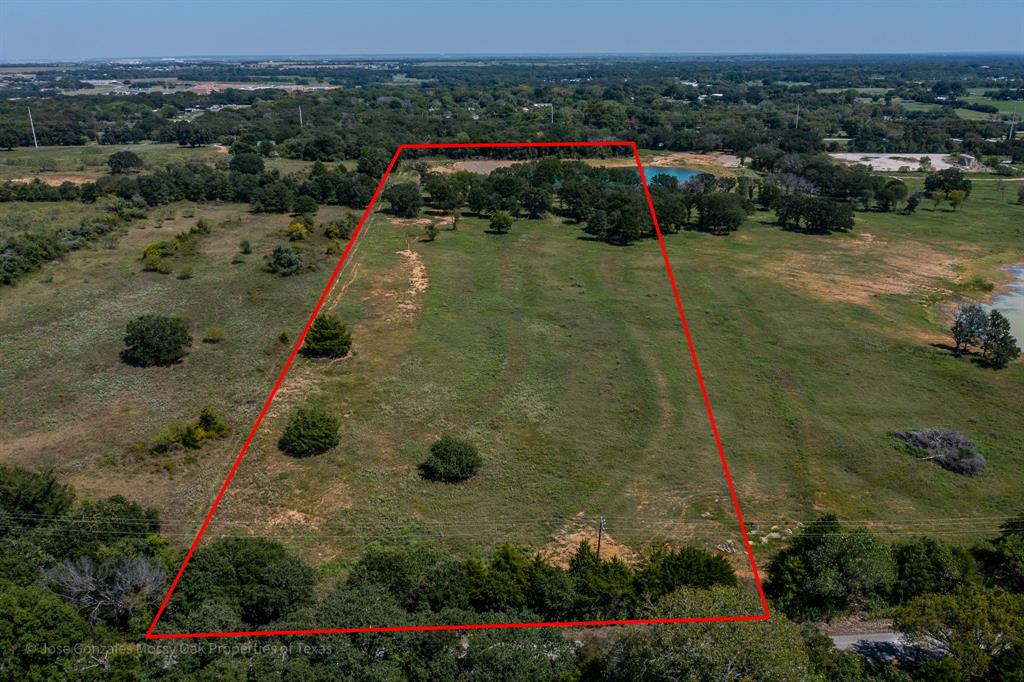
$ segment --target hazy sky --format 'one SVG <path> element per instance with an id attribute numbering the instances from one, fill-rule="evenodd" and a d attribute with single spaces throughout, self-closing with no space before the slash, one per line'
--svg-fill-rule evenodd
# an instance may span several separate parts
<path id="1" fill-rule="evenodd" d="M 292 54 L 387 54 L 674 53 L 1024 52 L 1024 4 L 1019 0 L 631 0 L 520 0 L 515 2 L 447 0 L 364 0 L 356 3 L 337 0 L 0 0 L 0 60 L 66 60 L 83 58 Z"/>

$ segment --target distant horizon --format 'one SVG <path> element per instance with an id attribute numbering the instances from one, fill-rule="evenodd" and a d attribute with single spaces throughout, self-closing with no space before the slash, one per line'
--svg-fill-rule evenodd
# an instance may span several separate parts
<path id="1" fill-rule="evenodd" d="M 243 54 L 189 54 L 96 56 L 73 59 L 41 58 L 0 60 L 0 65 L 93 64 L 128 62 L 214 61 L 267 61 L 331 60 L 340 61 L 363 60 L 376 61 L 416 59 L 435 59 L 441 61 L 468 59 L 513 59 L 628 58 L 632 59 L 685 58 L 791 58 L 812 57 L 816 58 L 899 57 L 1007 57 L 1024 59 L 1024 51 L 995 51 L 876 52 L 599 52 L 469 53 L 438 52 L 400 53 L 322 53 L 270 54 L 255 53 Z"/>
<path id="2" fill-rule="evenodd" d="M 490 57 L 633 56 L 771 56 L 1003 54 L 1024 54 L 1024 15 L 1013 0 L 863 0 L 859 2 L 815 2 L 808 0 L 689 0 L 681 3 L 652 0 L 565 0 L 555 3 L 527 0 L 498 4 L 467 0 L 346 2 L 247 0 L 149 0 L 141 3 L 122 0 L 3 0 L 0 4 L 0 63 L 71 63 L 136 59 L 220 59 L 268 56 L 375 58 L 406 56 Z"/>

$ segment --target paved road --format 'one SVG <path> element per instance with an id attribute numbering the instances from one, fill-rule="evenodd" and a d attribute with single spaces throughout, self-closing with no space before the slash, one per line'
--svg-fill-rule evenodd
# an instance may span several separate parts
<path id="1" fill-rule="evenodd" d="M 879 662 L 888 662 L 896 660 L 912 662 L 929 658 L 935 656 L 937 652 L 928 648 L 910 643 L 903 634 L 896 632 L 884 632 L 880 633 L 859 633 L 830 636 L 837 649 L 856 652 L 871 660 Z"/>
<path id="2" fill-rule="evenodd" d="M 884 643 L 896 646 L 906 646 L 907 644 L 902 634 L 897 632 L 885 632 L 883 633 L 869 633 L 837 635 L 831 637 L 835 647 L 840 650 L 844 650 L 856 649 L 858 644 L 862 642 L 873 643 Z"/>

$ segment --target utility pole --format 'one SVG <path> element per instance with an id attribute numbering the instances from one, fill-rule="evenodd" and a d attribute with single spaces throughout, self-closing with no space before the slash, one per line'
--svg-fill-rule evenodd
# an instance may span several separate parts
<path id="1" fill-rule="evenodd" d="M 603 534 L 606 528 L 606 520 L 603 515 L 599 517 L 598 532 L 597 545 L 596 554 L 598 559 L 600 560 L 601 547 Z"/>
<path id="2" fill-rule="evenodd" d="M 39 147 L 37 139 L 30 107 L 28 109 L 28 116 L 30 124 L 33 140 L 35 148 Z"/>
<path id="3" fill-rule="evenodd" d="M 300 124 L 300 128 L 304 127 L 303 126 L 303 119 L 301 106 L 299 106 L 298 111 Z"/>
<path id="4" fill-rule="evenodd" d="M 795 128 L 798 129 L 799 127 L 800 109 L 800 105 L 801 104 L 797 103 L 796 110 L 796 115 Z"/>

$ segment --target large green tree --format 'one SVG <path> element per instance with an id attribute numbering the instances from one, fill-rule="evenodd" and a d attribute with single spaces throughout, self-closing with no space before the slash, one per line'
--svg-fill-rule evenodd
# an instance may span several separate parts
<path id="1" fill-rule="evenodd" d="M 187 578 L 181 581 L 175 594 L 181 610 L 195 609 L 202 603 L 218 603 L 233 609 L 245 623 L 256 626 L 265 625 L 286 615 L 305 605 L 312 603 L 316 571 L 279 543 L 265 538 L 242 538 L 217 539 L 209 547 L 197 551 L 187 569 Z"/>
<path id="2" fill-rule="evenodd" d="M 928 595 L 916 598 L 900 610 L 895 620 L 895 626 L 925 647 L 937 647 L 954 662 L 963 677 L 970 680 L 1001 679 L 989 676 L 990 668 L 1004 656 L 1020 656 L 1014 649 L 1024 646 L 1024 595 L 1009 593 L 999 588 L 989 589 L 971 586 L 952 593 Z"/>
<path id="3" fill-rule="evenodd" d="M 172 365 L 184 357 L 193 340 L 189 332 L 187 323 L 182 317 L 173 317 L 149 314 L 141 316 L 128 323 L 124 339 L 125 347 L 121 354 L 122 360 L 128 364 L 143 367 Z"/>
<path id="4" fill-rule="evenodd" d="M 788 616 L 803 619 L 828 618 L 848 612 L 852 608 L 865 606 L 874 597 L 884 598 L 889 594 L 894 578 L 894 564 L 889 550 L 864 529 L 843 527 L 834 515 L 828 514 L 810 523 L 795 536 L 790 546 L 778 553 L 769 566 L 767 592 Z"/>
<path id="5" fill-rule="evenodd" d="M 694 623 L 653 626 L 640 629 L 625 629 L 613 634 L 607 660 L 606 679 L 644 682 L 667 682 L 679 680 L 711 681 L 720 680 L 756 680 L 766 682 L 811 682 L 816 678 L 798 627 L 779 614 L 773 614 L 770 620 L 763 622 Z M 664 598 L 650 609 L 651 616 L 662 618 L 717 616 L 724 614 L 758 614 L 762 608 L 747 591 L 733 587 L 718 586 L 707 590 L 684 588 Z"/>

